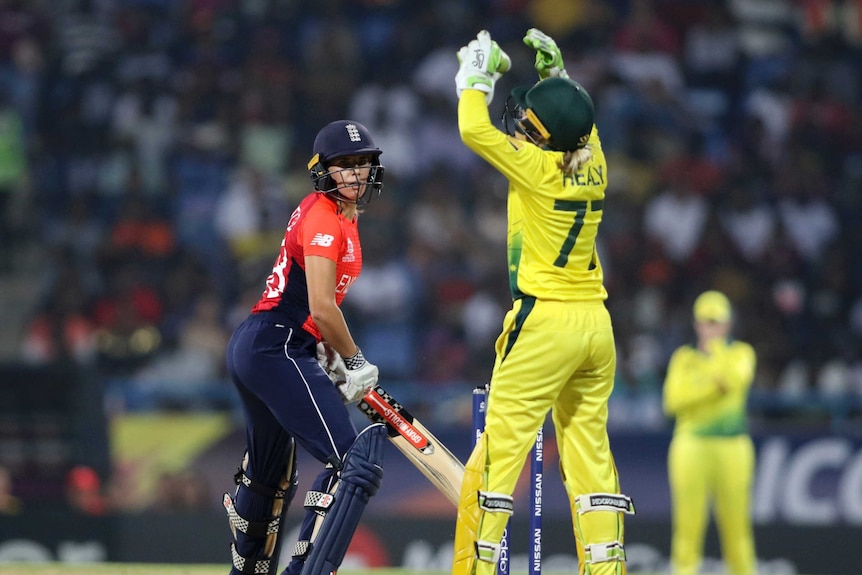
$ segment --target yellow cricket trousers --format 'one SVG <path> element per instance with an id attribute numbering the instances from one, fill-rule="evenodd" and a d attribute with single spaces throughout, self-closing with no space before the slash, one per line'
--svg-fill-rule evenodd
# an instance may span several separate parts
<path id="1" fill-rule="evenodd" d="M 753 442 L 747 434 L 728 437 L 704 437 L 682 434 L 673 436 L 669 449 L 668 470 L 671 489 L 673 532 L 671 546 L 671 562 L 674 575 L 696 575 L 702 560 L 704 539 L 711 508 L 714 508 L 723 557 L 728 572 L 734 575 L 753 575 L 756 571 L 756 560 L 750 514 L 750 501 L 755 461 Z"/>
<path id="2" fill-rule="evenodd" d="M 581 573 L 585 572 L 584 545 L 623 541 L 623 521 L 621 513 L 603 511 L 577 515 L 575 508 L 575 496 L 592 493 L 619 493 L 619 484 L 606 430 L 609 397 L 613 388 L 616 360 L 614 338 L 610 316 L 603 302 L 552 302 L 525 298 L 517 301 L 504 320 L 504 329 L 496 343 L 497 357 L 491 381 L 485 429 L 487 441 L 485 490 L 496 493 L 512 494 L 538 430 L 551 409 L 559 449 L 561 473 L 572 513 Z M 479 524 L 478 540 L 500 542 L 508 516 L 501 513 L 484 513 Z M 625 573 L 625 564 L 619 560 L 589 565 L 585 573 L 597 575 Z M 493 572 L 480 561 L 476 573 Z"/>

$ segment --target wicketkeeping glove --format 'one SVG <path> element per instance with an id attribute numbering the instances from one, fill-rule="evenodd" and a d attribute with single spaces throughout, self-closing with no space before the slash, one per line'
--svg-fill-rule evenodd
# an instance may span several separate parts
<path id="1" fill-rule="evenodd" d="M 561 52 L 556 43 L 552 38 L 535 28 L 530 28 L 522 41 L 527 45 L 536 51 L 535 68 L 541 81 L 550 77 L 558 77 L 569 78 L 565 68 Z"/>
<path id="2" fill-rule="evenodd" d="M 460 49 L 457 55 L 460 66 L 455 78 L 456 92 L 459 99 L 464 89 L 474 89 L 484 92 L 486 105 L 493 100 L 495 82 L 506 72 L 511 68 L 511 61 L 509 57 L 497 44 L 485 29 L 478 33 L 476 38 Z"/>
<path id="3" fill-rule="evenodd" d="M 355 355 L 348 358 L 344 358 L 344 362 L 346 367 L 346 382 L 337 386 L 346 403 L 354 403 L 358 401 L 372 388 L 376 385 L 378 378 L 379 371 L 377 366 L 367 361 L 360 350 Z"/>

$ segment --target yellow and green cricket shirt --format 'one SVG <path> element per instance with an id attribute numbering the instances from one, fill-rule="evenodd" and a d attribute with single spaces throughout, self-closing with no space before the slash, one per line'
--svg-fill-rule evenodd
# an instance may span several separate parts
<path id="1" fill-rule="evenodd" d="M 676 418 L 674 433 L 706 437 L 732 436 L 747 433 L 746 405 L 750 388 L 754 378 L 756 358 L 753 348 L 747 343 L 739 341 L 719 342 L 708 355 L 692 345 L 682 346 L 673 353 L 669 363 L 663 393 L 663 405 L 666 415 Z M 729 391 L 722 396 L 717 382 L 718 378 L 723 378 Z"/>
<path id="2" fill-rule="evenodd" d="M 475 90 L 464 90 L 459 103 L 459 127 L 463 141 L 468 147 L 502 173 L 509 181 L 507 245 L 510 287 L 514 300 L 527 295 L 541 300 L 566 301 L 604 301 L 608 296 L 603 284 L 603 272 L 596 249 L 596 238 L 604 207 L 605 189 L 607 185 L 607 165 L 597 130 L 593 128 L 589 142 L 593 157 L 573 176 L 564 175 L 559 168 L 564 153 L 542 149 L 532 144 L 506 135 L 491 124 L 483 93 Z"/>

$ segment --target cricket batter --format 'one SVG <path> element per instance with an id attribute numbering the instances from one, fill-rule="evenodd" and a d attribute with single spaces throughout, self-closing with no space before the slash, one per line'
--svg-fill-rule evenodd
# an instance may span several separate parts
<path id="1" fill-rule="evenodd" d="M 302 447 L 323 465 L 304 498 L 305 515 L 290 562 L 282 575 L 329 575 L 339 568 L 368 500 L 377 493 L 383 477 L 382 456 L 386 433 L 383 424 L 375 424 L 357 432 L 345 404 L 357 402 L 378 380 L 378 367 L 366 360 L 351 334 L 339 305 L 362 270 L 362 252 L 358 228 L 359 210 L 382 191 L 384 168 L 379 161 L 382 153 L 363 124 L 347 120 L 338 120 L 325 125 L 317 134 L 308 168 L 314 190 L 304 197 L 291 216 L 263 292 L 247 318 L 236 328 L 227 347 L 227 366 L 244 408 L 247 450 L 234 477 L 236 489 L 222 498 L 232 532 L 230 575 L 276 575 L 279 565 L 279 550 L 285 514 L 297 490 L 296 448 Z M 342 361 L 344 381 L 338 384 L 324 370 L 319 355 L 326 361 Z"/>
<path id="2" fill-rule="evenodd" d="M 566 75 L 560 50 L 552 39 L 534 28 L 528 31 L 523 41 L 537 52 L 535 66 L 541 80 L 534 85 L 513 89 L 507 109 L 507 134 L 492 126 L 487 107 L 493 96 L 495 81 L 512 66 L 508 57 L 484 30 L 458 52 L 460 67 L 456 79 L 460 135 L 465 144 L 508 178 L 508 264 L 513 306 L 504 319 L 503 330 L 496 343 L 496 359 L 491 379 L 485 430 L 468 460 L 460 497 L 454 547 L 453 575 L 490 575 L 495 573 L 503 531 L 514 508 L 512 495 L 532 442 L 551 410 L 559 447 L 561 474 L 570 502 L 581 575 L 624 574 L 623 514 L 635 512 L 631 499 L 622 494 L 607 435 L 608 400 L 613 387 L 616 359 L 612 323 L 606 307 L 602 268 L 596 250 L 596 238 L 604 208 L 607 166 L 593 118 L 593 103 L 585 90 Z"/>
<path id="3" fill-rule="evenodd" d="M 701 562 L 704 539 L 711 506 L 713 505 L 725 564 L 732 575 L 753 575 L 757 571 L 750 513 L 750 497 L 755 460 L 753 444 L 747 430 L 746 402 L 755 371 L 756 355 L 750 344 L 730 339 L 732 320 L 731 306 L 726 296 L 718 291 L 706 291 L 695 300 L 693 312 L 697 343 L 678 348 L 671 357 L 664 387 L 664 410 L 667 415 L 675 418 L 675 428 L 668 455 L 668 465 L 673 511 L 673 532 L 671 550 L 672 572 L 676 575 L 696 575 Z"/>

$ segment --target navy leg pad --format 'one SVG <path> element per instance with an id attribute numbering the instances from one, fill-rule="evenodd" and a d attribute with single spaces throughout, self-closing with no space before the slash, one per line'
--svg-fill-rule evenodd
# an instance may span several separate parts
<path id="1" fill-rule="evenodd" d="M 336 499 L 323 521 L 302 570 L 301 575 L 329 575 L 337 570 L 342 562 L 365 507 L 370 497 L 376 494 L 382 482 L 383 472 L 382 464 L 385 440 L 387 432 L 384 424 L 373 424 L 363 430 L 345 455 L 343 467 L 339 474 L 340 478 Z"/>

